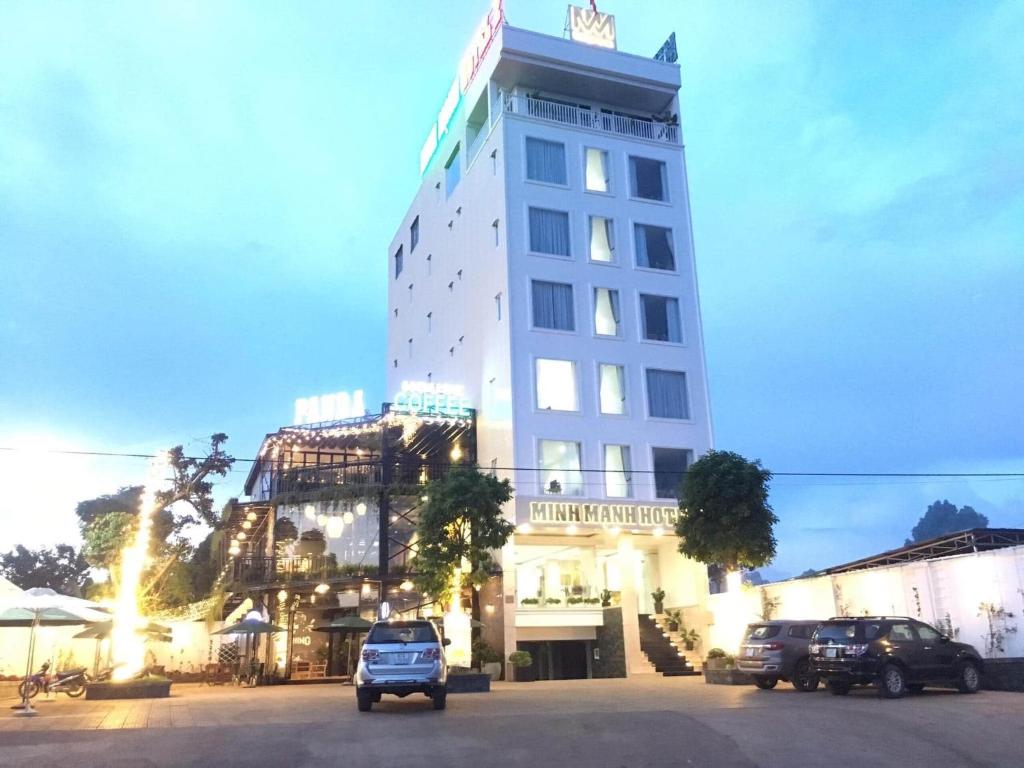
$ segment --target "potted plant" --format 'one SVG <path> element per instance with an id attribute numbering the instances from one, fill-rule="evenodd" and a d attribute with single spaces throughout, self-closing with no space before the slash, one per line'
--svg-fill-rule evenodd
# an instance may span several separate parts
<path id="1" fill-rule="evenodd" d="M 508 660 L 514 670 L 514 681 L 519 682 L 526 682 L 535 680 L 532 669 L 532 657 L 529 652 L 516 650 L 509 655 Z"/>
<path id="2" fill-rule="evenodd" d="M 602 607 L 610 607 L 611 605 L 612 594 L 610 590 L 604 589 L 600 595 L 600 603 Z"/>
<path id="3" fill-rule="evenodd" d="M 536 606 L 540 604 L 539 598 L 532 597 L 528 597 L 521 600 L 521 605 L 528 606 Z"/>
<path id="4" fill-rule="evenodd" d="M 684 644 L 685 649 L 688 651 L 693 651 L 696 643 L 700 642 L 700 635 L 693 629 L 681 628 L 681 639 Z"/>
<path id="5" fill-rule="evenodd" d="M 560 605 L 562 601 L 558 598 L 549 597 L 544 600 L 547 605 Z"/>
<path id="6" fill-rule="evenodd" d="M 502 669 L 502 658 L 500 654 L 488 644 L 482 640 L 478 640 L 474 645 L 473 651 L 481 672 L 488 675 L 492 681 L 496 681 L 500 680 Z"/>
<path id="7" fill-rule="evenodd" d="M 676 632 L 680 630 L 682 619 L 681 611 L 677 609 L 675 610 L 671 610 L 667 612 L 667 624 L 669 632 Z"/>
<path id="8" fill-rule="evenodd" d="M 598 605 L 602 602 L 600 598 L 592 597 L 588 597 L 583 600 L 584 604 L 589 605 Z"/>
<path id="9" fill-rule="evenodd" d="M 654 614 L 660 614 L 664 613 L 664 601 L 666 594 L 660 587 L 650 594 L 654 603 Z"/>
<path id="10" fill-rule="evenodd" d="M 751 684 L 753 680 L 750 675 L 739 671 L 735 667 L 735 657 L 720 648 L 713 648 L 708 651 L 707 658 L 704 664 L 704 676 L 706 684 L 731 685 L 744 685 Z"/>

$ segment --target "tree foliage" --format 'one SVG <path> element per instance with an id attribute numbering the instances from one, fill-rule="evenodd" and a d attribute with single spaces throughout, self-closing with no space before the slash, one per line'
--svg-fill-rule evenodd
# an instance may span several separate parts
<path id="1" fill-rule="evenodd" d="M 81 554 L 72 545 L 58 544 L 54 549 L 42 548 L 33 551 L 19 544 L 12 552 L 0 555 L 0 574 L 22 589 L 37 587 L 49 588 L 66 595 L 81 596 L 84 589 L 89 583 L 89 564 Z"/>
<path id="2" fill-rule="evenodd" d="M 762 467 L 759 461 L 751 461 L 733 452 L 711 450 L 689 468 L 682 486 L 680 502 L 680 515 L 675 531 L 680 538 L 679 551 L 687 556 L 706 563 L 721 565 L 728 570 L 763 567 L 775 557 L 776 545 L 773 529 L 778 520 L 767 500 L 771 473 Z"/>
<path id="3" fill-rule="evenodd" d="M 455 467 L 444 478 L 433 482 L 426 489 L 427 501 L 421 510 L 417 526 L 418 542 L 413 568 L 416 572 L 415 581 L 420 589 L 445 602 L 449 600 L 455 570 L 463 566 L 464 561 L 469 563 L 470 571 L 463 579 L 466 584 L 481 585 L 487 580 L 495 564 L 491 553 L 505 545 L 516 527 L 503 516 L 502 505 L 511 499 L 513 490 L 508 480 L 500 480 L 470 467 Z"/>
<path id="4" fill-rule="evenodd" d="M 986 516 L 978 512 L 969 506 L 964 506 L 959 509 L 947 500 L 937 500 L 929 506 L 912 531 L 912 538 L 906 541 L 906 545 L 931 539 L 951 533 L 977 528 L 987 528 L 989 522 Z"/>

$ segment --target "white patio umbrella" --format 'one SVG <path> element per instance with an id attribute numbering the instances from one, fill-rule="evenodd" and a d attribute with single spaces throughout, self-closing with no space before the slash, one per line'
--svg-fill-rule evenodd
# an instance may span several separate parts
<path id="1" fill-rule="evenodd" d="M 93 623 L 108 620 L 110 615 L 100 610 L 101 606 L 90 601 L 60 594 L 50 588 L 31 588 L 18 594 L 8 593 L 0 595 L 0 627 L 30 627 L 29 650 L 26 669 L 26 679 L 32 675 L 35 647 L 36 628 L 40 626 L 63 626 Z M 27 697 L 27 685 L 19 714 L 32 715 L 36 713 Z"/>

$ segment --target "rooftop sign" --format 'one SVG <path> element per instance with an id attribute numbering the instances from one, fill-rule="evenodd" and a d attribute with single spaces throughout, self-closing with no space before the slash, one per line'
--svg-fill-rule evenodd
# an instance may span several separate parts
<path id="1" fill-rule="evenodd" d="M 594 8 L 588 9 L 570 5 L 568 9 L 567 25 L 571 40 L 590 45 L 612 49 L 617 49 L 615 20 L 613 15 L 599 12 Z"/>
<path id="2" fill-rule="evenodd" d="M 464 94 L 475 77 L 485 56 L 505 19 L 504 12 L 504 0 L 492 0 L 490 8 L 478 26 L 459 62 L 456 75 L 440 110 L 436 121 L 431 127 L 429 134 L 420 151 L 420 172 L 423 173 L 429 164 L 449 126 Z"/>
<path id="3" fill-rule="evenodd" d="M 430 382 L 410 381 L 403 381 L 400 390 L 395 396 L 392 408 L 395 412 L 407 413 L 420 416 L 429 416 L 455 418 L 468 418 L 470 414 L 469 399 L 465 396 L 463 385 L 435 384 Z"/>
<path id="4" fill-rule="evenodd" d="M 295 403 L 294 424 L 299 425 L 361 417 L 366 415 L 363 390 L 357 390 L 351 393 L 341 392 L 296 399 Z"/>

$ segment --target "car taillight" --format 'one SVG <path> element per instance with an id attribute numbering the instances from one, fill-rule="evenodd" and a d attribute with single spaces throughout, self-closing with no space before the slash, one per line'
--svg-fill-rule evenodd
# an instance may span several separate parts
<path id="1" fill-rule="evenodd" d="M 366 662 L 375 661 L 380 658 L 380 652 L 375 649 L 364 649 L 361 654 L 362 660 Z"/>
<path id="2" fill-rule="evenodd" d="M 436 648 L 429 648 L 422 651 L 420 655 L 422 660 L 440 660 L 440 650 Z"/>
<path id="3" fill-rule="evenodd" d="M 767 651 L 775 651 L 782 650 L 785 646 L 780 642 L 770 642 L 762 645 L 762 650 Z"/>
<path id="4" fill-rule="evenodd" d="M 844 647 L 844 655 L 851 656 L 860 656 L 866 654 L 868 649 L 868 644 L 850 644 Z"/>

